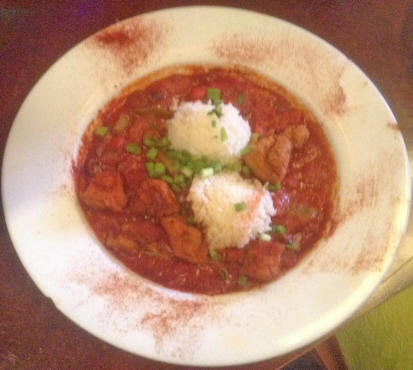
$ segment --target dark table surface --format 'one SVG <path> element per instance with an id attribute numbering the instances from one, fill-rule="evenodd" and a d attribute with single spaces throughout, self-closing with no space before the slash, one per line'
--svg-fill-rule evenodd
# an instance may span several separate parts
<path id="1" fill-rule="evenodd" d="M 227 1 L 149 1 L 63 0 L 59 1 L 33 0 L 0 0 L 0 151 L 2 160 L 7 137 L 17 111 L 30 90 L 42 75 L 59 57 L 76 44 L 91 34 L 117 21 L 142 13 L 162 8 L 195 4 L 232 6 L 254 10 L 281 18 L 303 27 L 328 41 L 347 55 L 369 76 L 382 93 L 394 112 L 406 142 L 410 159 L 413 154 L 413 0 L 382 1 L 376 0 L 287 0 L 257 1 L 249 0 Z M 43 296 L 25 271 L 14 250 L 8 234 L 2 212 L 0 222 L 0 369 L 20 368 L 30 369 L 171 369 L 179 366 L 162 364 L 138 357 L 113 347 L 95 338 L 75 325 L 56 309 L 51 301 Z M 413 233 L 410 227 L 394 265 L 378 292 L 370 301 L 370 306 L 377 304 L 413 282 Z M 259 369 L 273 369 L 277 361 L 273 360 L 247 367 Z"/>

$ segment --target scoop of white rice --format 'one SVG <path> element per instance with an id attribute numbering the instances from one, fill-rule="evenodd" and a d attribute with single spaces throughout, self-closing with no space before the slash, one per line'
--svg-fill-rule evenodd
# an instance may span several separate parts
<path id="1" fill-rule="evenodd" d="M 223 164 L 234 162 L 239 156 L 241 150 L 248 144 L 251 134 L 250 126 L 241 116 L 238 110 L 231 104 L 221 104 L 222 110 L 222 116 L 218 118 L 215 114 L 207 114 L 214 109 L 214 105 L 209 102 L 206 104 L 200 101 L 194 102 L 186 102 L 179 105 L 173 117 L 167 122 L 168 126 L 168 138 L 173 148 L 177 150 L 185 150 L 196 156 L 206 156 L 214 160 L 218 160 Z M 222 130 L 225 130 L 227 139 L 222 139 Z"/>
<path id="2" fill-rule="evenodd" d="M 189 190 L 188 199 L 192 204 L 195 220 L 205 228 L 207 239 L 211 249 L 220 249 L 230 247 L 244 247 L 251 239 L 255 239 L 260 234 L 270 229 L 271 217 L 276 214 L 270 194 L 259 181 L 243 179 L 239 174 L 223 172 L 214 176 L 203 179 L 199 177 L 195 177 Z M 245 210 L 238 212 L 234 205 L 241 202 L 245 202 L 246 206 Z"/>

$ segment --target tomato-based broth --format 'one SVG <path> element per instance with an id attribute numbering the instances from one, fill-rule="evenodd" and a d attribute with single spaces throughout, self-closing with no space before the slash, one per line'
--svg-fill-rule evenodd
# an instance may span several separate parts
<path id="1" fill-rule="evenodd" d="M 248 289 L 276 279 L 297 264 L 300 259 L 328 230 L 335 204 L 337 181 L 336 164 L 326 136 L 312 114 L 283 88 L 247 70 L 195 67 L 191 66 L 164 70 L 140 80 L 128 87 L 100 111 L 85 133 L 74 168 L 74 176 L 79 202 L 91 227 L 104 246 L 129 268 L 144 277 L 169 288 L 203 294 L 219 294 Z"/>

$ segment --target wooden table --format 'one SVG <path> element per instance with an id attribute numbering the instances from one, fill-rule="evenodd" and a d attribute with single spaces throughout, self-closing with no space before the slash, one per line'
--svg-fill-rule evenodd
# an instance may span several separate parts
<path id="1" fill-rule="evenodd" d="M 413 0 L 384 1 L 376 0 L 338 0 L 334 1 L 318 0 L 262 1 L 244 0 L 222 1 L 203 1 L 203 5 L 221 5 L 245 8 L 261 12 L 281 18 L 301 26 L 325 39 L 342 51 L 365 71 L 383 94 L 396 116 L 406 142 L 410 159 L 413 154 Z M 2 157 L 9 130 L 18 110 L 24 99 L 39 78 L 60 56 L 81 40 L 100 29 L 130 16 L 157 9 L 182 5 L 200 4 L 200 1 L 146 1 L 65 0 L 59 1 L 35 0 L 1 0 L 0 6 L 0 148 Z M 49 369 L 171 369 L 179 367 L 154 362 L 129 354 L 102 342 L 80 329 L 60 313 L 48 299 L 43 296 L 28 276 L 17 257 L 10 241 L 2 213 L 0 224 L 0 368 Z M 413 280 L 413 228 L 410 226 L 393 266 L 376 292 L 361 310 L 370 309 L 411 284 Z M 266 369 L 275 368 L 278 361 L 273 359 L 247 368 Z"/>

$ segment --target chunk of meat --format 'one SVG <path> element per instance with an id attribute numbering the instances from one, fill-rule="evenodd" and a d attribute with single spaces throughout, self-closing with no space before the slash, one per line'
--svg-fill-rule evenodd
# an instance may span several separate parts
<path id="1" fill-rule="evenodd" d="M 285 249 L 283 244 L 276 242 L 255 242 L 247 247 L 244 263 L 241 269 L 241 273 L 259 280 L 270 281 L 274 279 L 279 275 L 281 268 L 281 257 Z"/>
<path id="2" fill-rule="evenodd" d="M 106 240 L 106 245 L 111 248 L 117 250 L 119 250 L 127 252 L 132 252 L 138 250 L 139 246 L 137 242 L 130 237 L 120 234 L 117 235 L 109 234 Z"/>
<path id="3" fill-rule="evenodd" d="M 192 263 L 201 263 L 206 261 L 208 252 L 207 247 L 203 242 L 201 233 L 197 228 L 187 225 L 185 221 L 179 216 L 162 217 L 161 223 L 168 235 L 170 243 L 174 253 L 177 257 Z"/>
<path id="4" fill-rule="evenodd" d="M 287 172 L 290 160 L 293 147 L 291 141 L 286 135 L 280 135 L 275 137 L 273 145 L 268 152 L 267 157 L 268 162 L 272 169 L 279 182 L 284 178 Z"/>
<path id="5" fill-rule="evenodd" d="M 165 243 L 161 241 L 157 241 L 148 244 L 143 247 L 142 252 L 150 256 L 165 259 L 174 257 L 172 251 L 169 246 Z"/>
<path id="6" fill-rule="evenodd" d="M 288 136 L 271 134 L 267 136 L 262 136 L 256 143 L 252 144 L 252 151 L 243 157 L 247 165 L 258 178 L 263 181 L 272 183 L 281 182 L 287 172 L 293 146 Z"/>
<path id="7" fill-rule="evenodd" d="M 139 214 L 145 214 L 159 217 L 171 215 L 179 211 L 179 205 L 176 199 L 175 195 L 166 182 L 156 179 L 149 179 L 142 182 L 137 190 L 136 197 L 132 199 L 131 210 Z"/>
<path id="8" fill-rule="evenodd" d="M 153 223 L 149 221 L 139 219 L 134 222 L 127 222 L 121 226 L 121 233 L 136 240 L 139 244 L 144 245 L 155 241 L 166 240 L 166 236 L 164 231 L 161 226 Z"/>
<path id="9" fill-rule="evenodd" d="M 195 101 L 199 100 L 202 101 L 206 99 L 207 92 L 208 88 L 208 86 L 204 85 L 200 85 L 202 86 L 197 86 L 193 88 L 192 89 L 187 96 L 187 100 L 191 101 Z"/>
<path id="10" fill-rule="evenodd" d="M 301 124 L 303 125 L 293 126 L 289 126 L 285 129 L 283 133 L 290 139 L 292 143 L 294 148 L 301 148 L 305 143 L 308 139 L 310 135 L 310 133 L 308 129 L 305 125 Z"/>
<path id="11" fill-rule="evenodd" d="M 92 179 L 84 192 L 80 194 L 81 200 L 87 205 L 96 209 L 109 209 L 116 212 L 121 211 L 127 204 L 128 199 L 127 198 L 124 191 L 122 178 L 117 172 L 103 172 L 101 173 L 97 173 Z"/>

